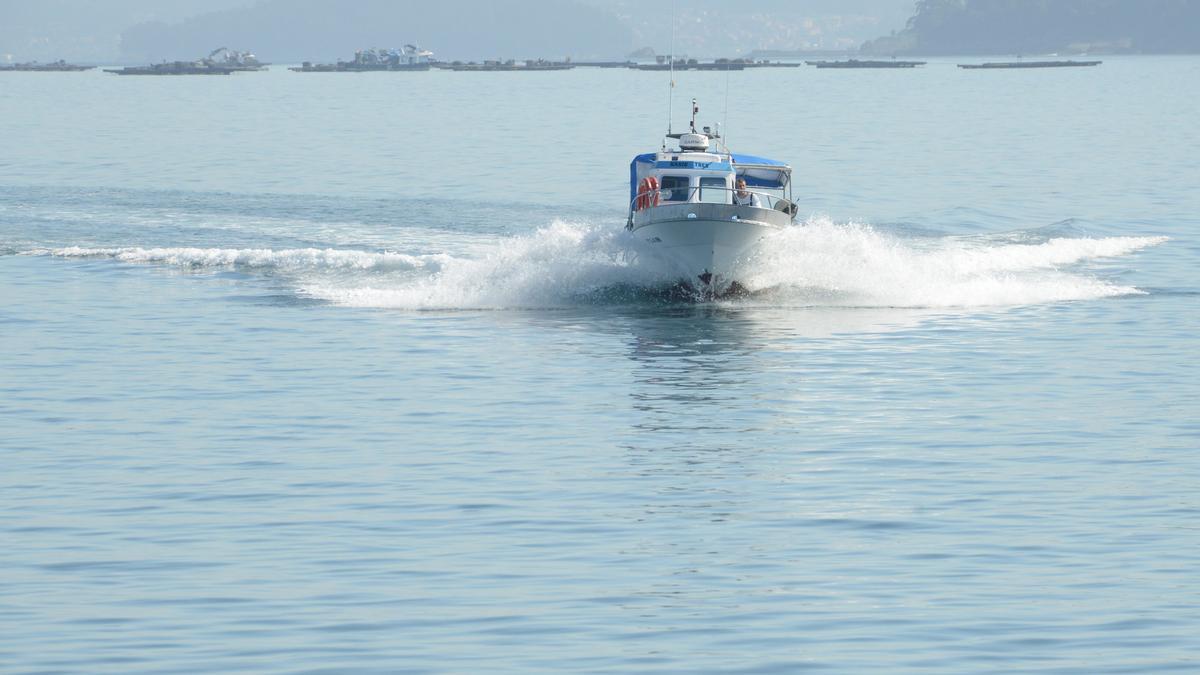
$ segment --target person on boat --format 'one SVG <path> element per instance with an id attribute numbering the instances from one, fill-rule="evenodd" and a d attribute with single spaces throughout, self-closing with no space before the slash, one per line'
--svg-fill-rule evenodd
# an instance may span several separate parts
<path id="1" fill-rule="evenodd" d="M 748 191 L 746 182 L 744 178 L 738 178 L 736 182 L 736 190 L 734 196 L 734 205 L 761 207 L 761 201 L 758 195 Z"/>

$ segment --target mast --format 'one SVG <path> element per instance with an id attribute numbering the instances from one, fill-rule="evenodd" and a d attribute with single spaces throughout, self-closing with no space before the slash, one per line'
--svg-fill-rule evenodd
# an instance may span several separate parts
<path id="1" fill-rule="evenodd" d="M 672 134 L 673 108 L 673 95 L 675 86 L 674 73 L 675 26 L 675 0 L 672 0 L 671 29 L 671 40 L 669 60 L 670 60 L 669 70 L 670 74 L 669 91 L 669 106 L 668 135 Z"/>

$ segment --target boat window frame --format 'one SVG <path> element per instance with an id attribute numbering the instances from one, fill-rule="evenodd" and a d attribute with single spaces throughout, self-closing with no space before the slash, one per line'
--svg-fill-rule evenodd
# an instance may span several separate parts
<path id="1" fill-rule="evenodd" d="M 664 174 L 659 177 L 659 190 L 662 202 L 677 203 L 686 203 L 690 201 L 691 191 L 691 176 L 684 174 Z M 668 179 L 678 179 L 681 183 L 673 187 L 668 187 L 666 183 Z M 676 191 L 683 190 L 683 199 L 676 199 L 668 198 L 667 195 L 674 197 Z"/>
<path id="2" fill-rule="evenodd" d="M 702 175 L 698 177 L 697 185 L 698 191 L 698 202 L 705 203 L 726 204 L 731 203 L 731 188 L 728 175 L 714 176 L 704 176 Z M 705 198 L 705 188 L 708 188 L 710 192 L 716 192 L 719 196 L 718 201 L 707 201 Z M 715 184 L 705 185 L 706 180 Z M 719 181 L 719 185 L 714 183 Z"/>

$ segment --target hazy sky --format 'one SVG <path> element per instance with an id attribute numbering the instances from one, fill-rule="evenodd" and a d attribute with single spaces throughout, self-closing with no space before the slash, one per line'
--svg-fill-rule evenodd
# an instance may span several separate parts
<path id="1" fill-rule="evenodd" d="M 637 42 L 643 46 L 652 46 L 661 52 L 669 51 L 672 12 L 675 16 L 675 36 L 677 51 L 713 55 L 720 52 L 719 45 L 726 43 L 743 52 L 754 49 L 849 48 L 903 27 L 915 8 L 914 0 L 745 0 L 735 3 L 728 0 L 682 0 L 647 3 L 630 0 L 580 0 L 589 4 L 610 9 L 631 26 Z"/>
<path id="2" fill-rule="evenodd" d="M 781 49 L 850 47 L 901 28 L 915 5 L 913 0 L 739 0 L 675 0 L 677 52 L 704 56 L 742 53 L 761 48 Z M 194 17 L 224 10 L 270 5 L 277 9 L 293 4 L 301 14 L 315 4 L 310 0 L 0 0 L 0 58 L 18 60 L 62 58 L 95 61 L 113 60 L 121 56 L 121 34 L 136 25 L 154 21 L 181 25 L 182 31 L 203 23 Z M 612 44 L 610 57 L 620 55 L 625 49 L 649 46 L 660 52 L 669 51 L 672 1 L 645 3 L 632 0 L 575 0 L 579 3 L 614 15 L 628 31 L 628 44 Z M 523 0 L 459 0 L 458 4 L 467 6 L 466 16 L 509 4 L 519 16 Z M 395 43 L 430 41 L 397 25 Z M 563 26 L 564 41 L 569 41 L 573 30 L 586 37 L 588 26 Z M 477 55 L 448 53 L 443 48 L 440 54 L 448 58 Z M 328 2 L 350 10 L 361 4 Z M 444 3 L 425 5 L 431 13 Z M 253 44 L 237 47 L 265 51 Z M 328 51 L 313 43 L 313 52 Z M 413 24 L 419 26 L 421 17 L 415 15 Z M 570 0 L 554 0 L 565 7 Z M 443 30 L 452 30 L 454 21 Z"/>
<path id="3" fill-rule="evenodd" d="M 17 60 L 66 58 L 70 59 L 101 60 L 116 58 L 119 50 L 121 32 L 137 23 L 153 20 L 176 22 L 200 13 L 250 5 L 252 0 L 0 0 L 0 59 L 9 53 Z"/>

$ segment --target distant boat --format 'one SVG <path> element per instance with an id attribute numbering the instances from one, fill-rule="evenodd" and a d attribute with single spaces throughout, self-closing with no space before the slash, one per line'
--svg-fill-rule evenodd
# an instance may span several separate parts
<path id="1" fill-rule="evenodd" d="M 260 62 L 253 53 L 231 50 L 225 47 L 219 47 L 211 52 L 205 58 L 194 61 L 182 61 L 166 62 L 144 66 L 127 67 L 119 69 L 106 69 L 105 72 L 121 75 L 227 75 L 233 72 L 265 70 L 268 64 Z"/>
<path id="2" fill-rule="evenodd" d="M 844 61 L 806 61 L 807 64 L 820 68 L 912 68 L 925 65 L 925 61 L 901 61 L 893 60 L 889 61 L 881 60 L 864 60 L 851 59 Z"/>
<path id="3" fill-rule="evenodd" d="M 712 62 L 701 62 L 696 59 L 677 59 L 673 62 L 661 57 L 655 64 L 629 64 L 631 69 L 650 71 L 694 70 L 703 71 L 738 71 L 743 70 L 747 67 L 754 67 L 752 62 L 738 59 L 718 59 Z"/>
<path id="4" fill-rule="evenodd" d="M 773 62 L 765 60 L 758 61 L 745 61 L 743 65 L 747 68 L 793 68 L 802 66 L 805 64 L 798 62 L 787 62 L 777 61 Z"/>
<path id="5" fill-rule="evenodd" d="M 233 68 L 206 64 L 200 61 L 174 61 L 145 66 L 127 67 L 119 69 L 105 69 L 106 72 L 122 75 L 227 75 L 237 70 Z"/>
<path id="6" fill-rule="evenodd" d="M 1099 65 L 1103 61 L 1071 61 L 1027 61 L 1005 62 L 991 62 L 979 64 L 958 64 L 958 67 L 964 69 L 1000 69 L 1023 68 L 1044 68 L 1067 67 L 1086 67 Z"/>
<path id="7" fill-rule="evenodd" d="M 630 61 L 572 61 L 572 64 L 578 67 L 607 68 L 629 68 L 637 65 L 636 62 Z"/>
<path id="8" fill-rule="evenodd" d="M 227 68 L 233 71 L 254 71 L 265 70 L 269 64 L 261 62 L 254 54 L 248 51 L 242 51 L 232 50 L 226 47 L 219 47 L 211 52 L 200 62 L 213 66 Z"/>
<path id="9" fill-rule="evenodd" d="M 62 60 L 50 63 L 44 63 L 32 62 L 13 64 L 0 64 L 0 71 L 46 72 L 76 72 L 89 70 L 95 68 L 95 66 L 88 66 L 69 64 Z"/>
<path id="10" fill-rule="evenodd" d="M 521 62 L 510 59 L 505 61 L 489 60 L 482 63 L 470 62 L 464 63 L 459 61 L 437 64 L 440 69 L 462 72 L 512 72 L 557 71 L 573 69 L 576 65 L 568 61 L 564 62 L 549 61 L 542 59 L 532 59 Z"/>
<path id="11" fill-rule="evenodd" d="M 411 44 L 406 44 L 400 49 L 370 49 L 356 51 L 353 61 L 341 61 L 331 64 L 315 64 L 306 61 L 299 67 L 292 67 L 288 69 L 295 72 L 382 72 L 429 71 L 433 64 L 433 53 Z"/>

